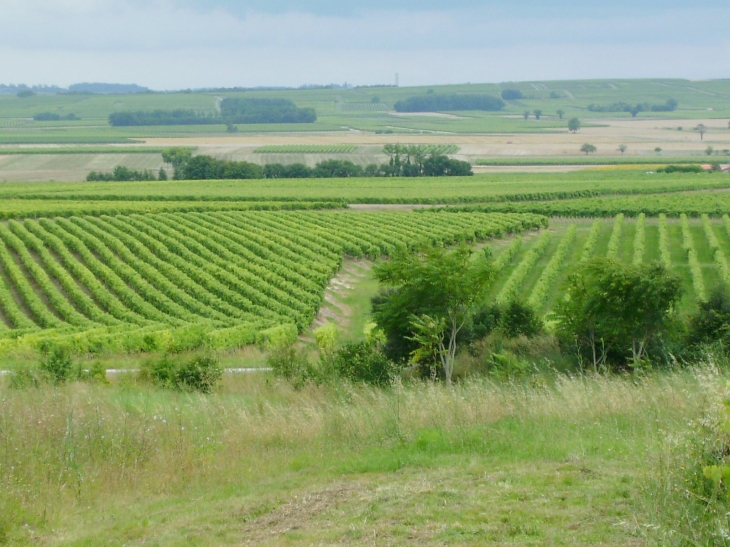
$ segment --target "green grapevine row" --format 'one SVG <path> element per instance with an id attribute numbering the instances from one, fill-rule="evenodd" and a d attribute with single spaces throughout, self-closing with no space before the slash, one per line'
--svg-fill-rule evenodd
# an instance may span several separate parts
<path id="1" fill-rule="evenodd" d="M 549 231 L 543 231 L 535 245 L 528 251 L 507 280 L 497 296 L 497 303 L 504 304 L 515 297 L 521 285 L 525 278 L 543 255 L 551 241 L 552 235 Z"/>
<path id="2" fill-rule="evenodd" d="M 645 214 L 641 213 L 637 218 L 635 225 L 634 252 L 633 259 L 633 265 L 641 265 L 644 259 L 646 238 L 645 231 Z"/>
<path id="3" fill-rule="evenodd" d="M 624 221 L 624 214 L 618 214 L 615 219 L 612 232 L 608 245 L 607 256 L 610 258 L 617 258 L 621 239 Z"/>
<path id="4" fill-rule="evenodd" d="M 534 287 L 527 301 L 528 304 L 535 309 L 539 309 L 544 305 L 548 298 L 550 289 L 557 276 L 562 268 L 575 240 L 577 228 L 573 223 L 568 229 Z"/>
<path id="5" fill-rule="evenodd" d="M 702 271 L 694 245 L 690 229 L 687 215 L 682 214 L 680 220 L 682 235 L 682 247 L 688 259 L 693 286 L 697 299 L 702 301 L 706 299 L 706 291 Z"/>

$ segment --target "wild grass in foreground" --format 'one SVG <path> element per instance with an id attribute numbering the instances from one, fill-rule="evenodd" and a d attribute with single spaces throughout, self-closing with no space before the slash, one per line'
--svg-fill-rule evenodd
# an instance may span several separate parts
<path id="1" fill-rule="evenodd" d="M 661 482 L 656 473 L 669 437 L 683 439 L 703 415 L 724 382 L 716 371 L 705 369 L 641 377 L 537 377 L 526 384 L 496 384 L 475 378 L 446 389 L 440 385 L 418 383 L 383 389 L 343 386 L 308 386 L 298 391 L 265 375 L 226 378 L 220 391 L 212 395 L 192 395 L 151 389 L 126 376 L 113 386 L 80 384 L 22 390 L 0 388 L 0 539 L 8 545 L 242 545 L 341 545 L 446 544 L 637 545 L 658 532 L 666 537 L 675 522 L 666 518 L 676 507 L 677 496 L 665 488 L 663 503 L 645 503 L 646 493 Z"/>

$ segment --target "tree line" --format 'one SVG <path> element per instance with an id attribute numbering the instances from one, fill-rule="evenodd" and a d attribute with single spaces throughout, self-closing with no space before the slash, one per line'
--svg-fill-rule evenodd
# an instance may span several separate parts
<path id="1" fill-rule="evenodd" d="M 333 159 L 321 161 L 312 168 L 300 163 L 286 165 L 279 163 L 266 164 L 262 166 L 251 162 L 222 160 L 205 155 L 192 156 L 192 149 L 176 147 L 165 150 L 162 155 L 164 161 L 173 167 L 175 180 L 274 179 L 317 178 L 389 177 L 473 176 L 473 170 L 469 162 L 452 159 L 442 154 L 426 154 L 427 147 L 396 145 L 387 145 L 383 150 L 390 155 L 390 162 L 379 165 L 373 164 L 363 167 L 346 160 Z M 137 171 L 118 165 L 111 174 L 92 171 L 87 177 L 87 181 L 122 181 L 167 180 L 167 174 L 163 168 L 156 174 L 151 171 Z"/>
<path id="2" fill-rule="evenodd" d="M 78 120 L 81 119 L 74 114 L 75 113 L 70 113 L 64 116 L 59 115 L 61 114 L 50 112 L 42 112 L 34 115 L 33 118 L 36 121 L 71 121 Z"/>
<path id="3" fill-rule="evenodd" d="M 673 99 L 669 99 L 663 104 L 658 104 L 652 105 L 648 103 L 639 103 L 634 105 L 624 102 L 619 102 L 608 105 L 602 105 L 590 104 L 587 110 L 594 112 L 608 113 L 619 112 L 627 112 L 632 114 L 632 117 L 636 117 L 640 112 L 672 112 L 676 110 L 678 106 L 678 102 Z"/>
<path id="4" fill-rule="evenodd" d="M 109 115 L 109 124 L 116 127 L 137 126 L 183 125 L 238 124 L 299 123 L 314 123 L 317 119 L 316 111 L 311 108 L 298 108 L 292 101 L 284 99 L 258 99 L 254 98 L 236 99 L 227 98 L 222 101 L 220 107 L 220 114 L 214 114 L 187 109 L 140 111 L 125 111 L 115 112 Z"/>

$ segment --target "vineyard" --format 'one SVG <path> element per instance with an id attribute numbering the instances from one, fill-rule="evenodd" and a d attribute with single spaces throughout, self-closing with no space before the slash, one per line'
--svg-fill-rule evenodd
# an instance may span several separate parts
<path id="1" fill-rule="evenodd" d="M 0 352 L 25 347 L 41 349 L 60 345 L 78 353 L 193 349 L 202 346 L 218 349 L 237 347 L 277 336 L 291 336 L 309 326 L 322 303 L 325 285 L 338 270 L 345 256 L 375 258 L 393 252 L 397 247 L 483 240 L 546 225 L 548 219 L 535 215 L 472 214 L 423 216 L 410 213 L 388 213 L 223 211 L 207 212 L 80 216 L 16 220 L 0 225 L 0 263 L 2 267 L 0 297 Z"/>
<path id="2" fill-rule="evenodd" d="M 707 214 L 695 220 L 683 215 L 675 219 L 662 215 L 652 218 L 641 214 L 635 219 L 628 219 L 621 214 L 611 219 L 579 220 L 551 219 L 549 230 L 519 236 L 504 244 L 496 256 L 496 264 L 501 273 L 490 297 L 503 304 L 514 297 L 522 300 L 543 314 L 550 311 L 561 294 L 561 286 L 578 264 L 595 257 L 610 257 L 629 264 L 640 265 L 647 262 L 660 261 L 682 278 L 684 287 L 682 309 L 691 310 L 700 300 L 705 300 L 712 289 L 720 283 L 730 281 L 728 261 L 730 254 L 730 217 L 726 214 L 720 219 L 711 219 Z"/>
<path id="3" fill-rule="evenodd" d="M 357 149 L 357 145 L 267 145 L 255 149 L 253 153 L 262 154 L 347 154 L 354 153 Z"/>

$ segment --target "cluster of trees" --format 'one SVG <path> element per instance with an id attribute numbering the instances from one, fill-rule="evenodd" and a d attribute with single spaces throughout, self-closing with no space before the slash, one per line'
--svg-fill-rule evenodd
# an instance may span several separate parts
<path id="1" fill-rule="evenodd" d="M 184 125 L 194 125 L 217 124 L 224 123 L 220 118 L 208 113 L 191 110 L 178 109 L 174 110 L 162 110 L 158 109 L 151 111 L 123 111 L 115 112 L 109 115 L 109 124 L 115 127 L 136 126 Z"/>
<path id="2" fill-rule="evenodd" d="M 396 102 L 394 107 L 397 112 L 429 112 L 452 111 L 476 110 L 487 111 L 498 111 L 503 109 L 506 105 L 502 99 L 493 96 L 472 94 L 448 95 L 430 94 L 415 96 Z"/>
<path id="3" fill-rule="evenodd" d="M 303 123 L 312 123 L 316 121 L 317 117 L 315 110 L 311 108 L 299 108 L 291 101 L 284 99 L 257 99 L 253 98 L 239 99 L 229 99 L 221 101 L 221 115 L 191 110 L 180 109 L 172 110 L 132 111 L 122 111 L 109 114 L 109 124 L 115 126 L 201 125 L 224 124 L 231 126 L 235 124 Z"/>
<path id="4" fill-rule="evenodd" d="M 70 113 L 64 116 L 57 113 L 47 112 L 44 112 L 33 115 L 33 119 L 36 121 L 69 121 L 78 120 L 81 119 L 74 114 L 75 113 Z"/>
<path id="5" fill-rule="evenodd" d="M 162 168 L 156 173 L 152 170 L 136 170 L 121 166 L 116 166 L 111 173 L 92 171 L 87 176 L 87 181 L 119 182 L 134 181 L 144 181 L 169 180 L 166 171 Z"/>
<path id="6" fill-rule="evenodd" d="M 652 105 L 648 103 L 639 103 L 634 105 L 624 102 L 619 102 L 608 105 L 602 105 L 590 104 L 587 110 L 594 112 L 610 113 L 615 112 L 626 112 L 631 113 L 634 118 L 641 112 L 651 111 L 654 112 L 672 112 L 676 110 L 678 106 L 678 102 L 673 99 L 668 99 L 664 104 Z"/>
<path id="7" fill-rule="evenodd" d="M 515 89 L 506 89 L 501 92 L 501 98 L 506 101 L 513 100 L 518 100 L 524 97 L 523 93 L 519 90 Z"/>
<path id="8" fill-rule="evenodd" d="M 246 98 L 226 98 L 221 103 L 221 117 L 230 123 L 248 124 L 265 123 L 314 123 L 317 119 L 316 111 L 312 108 L 298 108 L 291 100 L 281 99 Z"/>
<path id="9" fill-rule="evenodd" d="M 301 163 L 286 165 L 275 163 L 262 166 L 248 162 L 219 160 L 205 155 L 193 156 L 190 148 L 171 148 L 163 151 L 163 160 L 173 166 L 175 173 L 174 178 L 181 180 L 246 179 L 281 178 L 322 178 L 447 176 L 469 176 L 474 174 L 468 162 L 451 159 L 442 154 L 426 154 L 427 147 L 396 145 L 386 145 L 383 151 L 391 157 L 388 163 L 380 165 L 372 164 L 364 168 L 349 161 L 332 159 L 319 162 L 313 169 Z"/>
<path id="10" fill-rule="evenodd" d="M 682 317 L 676 312 L 682 293 L 682 280 L 659 262 L 637 265 L 626 264 L 615 259 L 599 258 L 584 263 L 568 278 L 555 312 L 551 335 L 564 356 L 571 356 L 581 369 L 613 371 L 635 370 L 693 358 L 709 344 L 730 342 L 730 292 L 725 285 L 719 286 L 693 316 Z M 425 249 L 412 253 L 404 251 L 374 269 L 382 288 L 373 301 L 373 317 L 385 337 L 380 351 L 394 363 L 415 365 L 422 374 L 440 378 L 450 384 L 458 352 L 472 353 L 476 342 L 496 335 L 506 338 L 544 336 L 546 327 L 534 309 L 518 300 L 512 300 L 499 307 L 485 299 L 497 271 L 488 251 L 482 254 L 466 245 L 449 252 L 441 248 Z M 495 354 L 491 353 L 487 358 L 496 366 Z"/>

